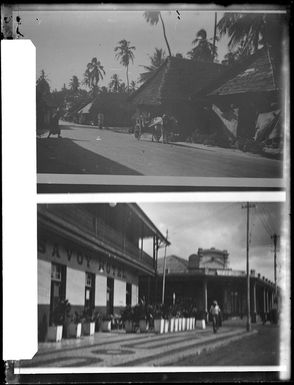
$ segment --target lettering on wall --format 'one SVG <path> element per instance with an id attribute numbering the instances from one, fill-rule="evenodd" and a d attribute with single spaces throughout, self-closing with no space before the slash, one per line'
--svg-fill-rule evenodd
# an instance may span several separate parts
<path id="1" fill-rule="evenodd" d="M 38 253 L 42 255 L 47 257 L 50 261 L 54 262 L 54 261 L 68 265 L 72 267 L 75 265 L 87 269 L 91 269 L 92 272 L 98 272 L 105 275 L 126 279 L 127 277 L 124 267 L 120 264 L 112 261 L 111 257 L 107 260 L 102 257 L 95 258 L 95 259 L 80 250 L 76 250 L 57 242 L 52 243 L 47 241 L 43 239 L 38 239 Z"/>

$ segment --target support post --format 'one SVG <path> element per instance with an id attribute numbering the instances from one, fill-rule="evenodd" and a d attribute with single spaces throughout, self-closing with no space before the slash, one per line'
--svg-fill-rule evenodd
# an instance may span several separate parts
<path id="1" fill-rule="evenodd" d="M 256 282 L 254 282 L 253 285 L 253 314 L 254 312 L 253 317 L 253 322 L 256 323 L 256 311 L 257 313 L 256 306 Z"/>
<path id="2" fill-rule="evenodd" d="M 271 236 L 271 240 L 272 238 L 274 242 L 274 274 L 275 290 L 275 295 L 277 295 L 277 264 L 276 260 L 277 256 L 276 254 L 277 248 L 277 241 L 279 237 L 276 233 Z"/>
<path id="3" fill-rule="evenodd" d="M 204 296 L 204 310 L 206 313 L 207 315 L 208 311 L 207 295 L 207 281 L 208 280 L 204 279 L 203 286 L 204 294 L 203 292 Z M 207 319 L 206 320 L 207 322 Z"/>
<path id="4" fill-rule="evenodd" d="M 166 254 L 167 244 L 165 244 L 164 262 L 163 275 L 162 297 L 162 304 L 164 304 L 165 298 L 165 288 L 166 272 Z M 166 233 L 166 239 L 168 239 L 168 230 Z"/>

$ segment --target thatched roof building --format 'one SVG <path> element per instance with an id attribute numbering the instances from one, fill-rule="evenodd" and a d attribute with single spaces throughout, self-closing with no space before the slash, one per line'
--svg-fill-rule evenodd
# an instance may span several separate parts
<path id="1" fill-rule="evenodd" d="M 223 71 L 224 66 L 219 64 L 198 62 L 187 59 L 172 57 L 168 57 L 162 66 L 130 97 L 132 103 L 138 106 L 160 106 L 168 103 L 181 102 L 188 102 L 190 98 L 195 92 L 199 91 L 217 78 Z"/>
<path id="2" fill-rule="evenodd" d="M 99 113 L 103 113 L 105 126 L 111 127 L 120 126 L 129 126 L 131 123 L 131 117 L 134 112 L 135 108 L 128 101 L 128 95 L 120 93 L 102 93 L 97 95 L 95 99 L 93 99 L 86 104 L 82 105 L 77 112 L 79 119 L 80 123 L 87 123 L 92 122 L 97 125 L 97 118 Z"/>
<path id="3" fill-rule="evenodd" d="M 152 114 L 161 114 L 165 113 L 174 115 L 187 132 L 188 127 L 191 130 L 194 118 L 193 110 L 193 106 L 191 102 L 191 96 L 200 91 L 209 84 L 217 79 L 223 72 L 225 67 L 220 64 L 199 62 L 176 57 L 168 57 L 158 70 L 137 90 L 134 93 L 129 99 L 136 107 L 142 111 L 150 112 Z"/>

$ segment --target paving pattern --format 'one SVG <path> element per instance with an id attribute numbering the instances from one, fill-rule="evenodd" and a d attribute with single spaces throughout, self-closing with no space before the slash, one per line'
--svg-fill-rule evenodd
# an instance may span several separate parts
<path id="1" fill-rule="evenodd" d="M 93 336 L 86 336 L 79 339 L 69 339 L 56 343 L 40 343 L 38 352 L 32 360 L 25 360 L 20 362 L 20 367 L 26 368 L 31 367 L 43 368 L 50 367 L 100 367 L 155 366 L 166 365 L 187 356 L 199 354 L 202 350 L 209 350 L 225 344 L 248 335 L 243 327 L 237 327 L 223 326 L 217 334 L 213 334 L 211 328 L 201 329 L 175 333 L 157 334 L 151 332 L 143 334 L 136 333 L 132 334 L 127 334 L 123 331 L 115 331 L 108 333 L 97 333 Z"/>

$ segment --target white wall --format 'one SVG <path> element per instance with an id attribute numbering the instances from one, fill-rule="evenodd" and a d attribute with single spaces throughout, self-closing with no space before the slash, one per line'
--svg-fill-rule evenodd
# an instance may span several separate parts
<path id="1" fill-rule="evenodd" d="M 77 305 L 84 306 L 85 298 L 84 299 L 85 293 L 85 272 L 77 270 L 67 267 L 66 278 L 66 298 L 72 306 L 73 305 Z"/>
<path id="2" fill-rule="evenodd" d="M 119 306 L 123 307 L 126 306 L 126 282 L 114 279 L 114 306 Z"/>
<path id="3" fill-rule="evenodd" d="M 38 259 L 38 304 L 44 304 L 49 305 L 50 303 L 51 277 L 51 263 L 49 262 Z"/>
<path id="4" fill-rule="evenodd" d="M 132 306 L 133 306 L 137 304 L 138 304 L 138 286 L 133 284 L 132 285 Z"/>
<path id="5" fill-rule="evenodd" d="M 95 286 L 95 306 L 106 306 L 106 300 L 107 282 L 107 277 L 97 274 L 96 273 Z"/>

